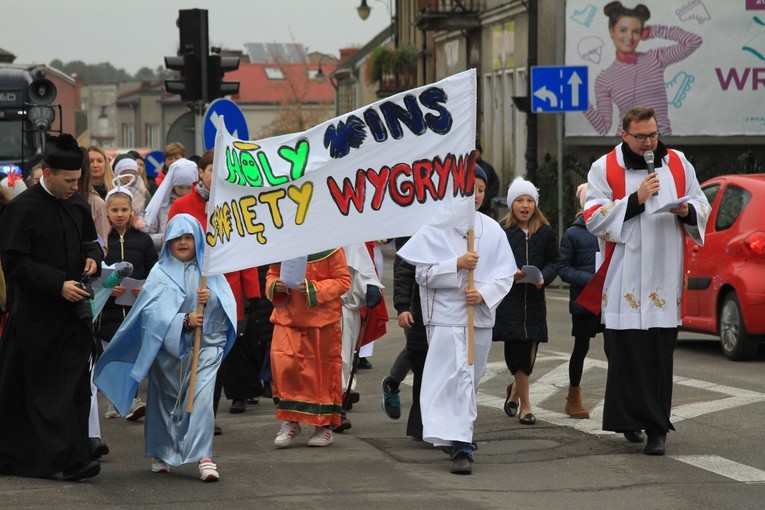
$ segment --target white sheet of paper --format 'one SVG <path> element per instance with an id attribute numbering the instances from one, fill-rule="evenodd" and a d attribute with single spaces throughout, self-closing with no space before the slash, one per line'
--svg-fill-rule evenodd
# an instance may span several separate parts
<path id="1" fill-rule="evenodd" d="M 650 211 L 650 214 L 662 213 L 667 212 L 671 209 L 689 201 L 691 197 L 687 195 L 677 199 L 669 202 L 665 204 Z M 648 213 L 648 206 L 646 208 Z M 647 206 L 648 202 L 647 201 L 646 206 Z"/>
<path id="2" fill-rule="evenodd" d="M 596 252 L 595 253 L 595 271 L 597 272 L 601 266 L 604 261 L 604 256 L 603 252 L 599 251 L 598 251 Z"/>
<path id="3" fill-rule="evenodd" d="M 138 298 L 133 294 L 132 289 L 142 287 L 145 280 L 139 280 L 128 277 L 123 279 L 120 285 L 125 289 L 124 293 L 115 299 L 115 304 L 126 306 L 132 306 Z"/>
<path id="4" fill-rule="evenodd" d="M 535 284 L 544 278 L 540 270 L 534 266 L 528 265 L 524 265 L 520 270 L 527 274 L 525 277 L 517 281 L 517 283 L 526 283 Z"/>
<path id="5" fill-rule="evenodd" d="M 105 281 L 115 270 L 113 267 L 108 267 L 102 264 L 101 275 L 97 279 L 92 281 L 91 283 L 94 289 L 102 287 L 102 286 Z"/>
<path id="6" fill-rule="evenodd" d="M 307 263 L 307 255 L 281 262 L 280 279 L 285 282 L 288 288 L 297 289 L 305 279 Z"/>

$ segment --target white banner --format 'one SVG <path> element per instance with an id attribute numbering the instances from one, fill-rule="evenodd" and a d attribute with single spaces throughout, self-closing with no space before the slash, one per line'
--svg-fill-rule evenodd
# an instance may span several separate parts
<path id="1" fill-rule="evenodd" d="M 636 42 L 630 43 L 628 32 L 609 31 L 609 18 L 603 10 L 610 0 L 566 0 L 566 65 L 589 65 L 589 94 L 591 106 L 588 112 L 567 113 L 565 117 L 566 136 L 602 136 L 619 134 L 622 113 L 635 106 L 653 106 L 657 111 L 657 120 L 662 134 L 678 136 L 699 135 L 727 136 L 734 135 L 765 135 L 765 0 L 622 0 L 622 6 L 640 15 L 639 4 L 647 6 L 650 16 L 644 23 L 646 29 L 642 34 L 638 28 Z"/>
<path id="2" fill-rule="evenodd" d="M 215 146 L 213 181 L 206 213 L 208 220 L 203 274 L 217 274 L 281 261 L 354 243 L 411 235 L 423 224 L 470 227 L 474 221 L 473 168 L 475 163 L 476 85 L 475 70 L 468 70 L 431 85 L 404 92 L 325 122 L 304 132 L 253 141 L 236 140 L 227 133 L 220 120 Z"/>

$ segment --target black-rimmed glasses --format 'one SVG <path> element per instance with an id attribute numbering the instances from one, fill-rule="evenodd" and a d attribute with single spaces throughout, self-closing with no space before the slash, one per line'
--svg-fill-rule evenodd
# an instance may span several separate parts
<path id="1" fill-rule="evenodd" d="M 652 141 L 654 141 L 658 139 L 661 133 L 658 131 L 648 134 L 638 134 L 636 135 L 625 131 L 628 135 L 633 137 L 638 143 L 642 143 L 649 139 Z"/>

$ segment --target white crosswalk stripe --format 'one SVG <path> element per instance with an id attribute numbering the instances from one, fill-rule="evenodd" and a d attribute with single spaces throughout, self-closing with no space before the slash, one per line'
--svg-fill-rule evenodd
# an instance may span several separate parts
<path id="1" fill-rule="evenodd" d="M 569 384 L 568 365 L 570 354 L 553 351 L 538 354 L 536 364 L 560 361 L 559 365 L 533 379 L 530 390 L 530 399 L 533 403 L 533 411 L 537 418 L 559 426 L 572 428 L 598 437 L 610 435 L 615 433 L 602 430 L 603 399 L 590 408 L 590 419 L 584 420 L 569 418 L 565 413 L 545 408 L 548 399 L 567 389 Z M 674 384 L 723 395 L 709 400 L 683 404 L 673 407 L 672 412 L 673 423 L 743 406 L 765 402 L 765 394 L 753 391 L 675 375 Z M 690 455 L 686 456 L 668 456 L 676 460 L 740 482 L 754 483 L 765 482 L 765 471 L 738 463 L 718 456 L 702 455 Z M 503 410 L 505 399 L 505 394 L 500 396 L 492 395 L 483 390 L 487 381 L 498 377 L 509 382 L 510 374 L 504 362 L 489 362 L 477 396 L 477 405 Z M 586 358 L 583 373 L 596 369 L 607 370 L 607 362 Z M 551 408 L 563 410 L 564 405 L 563 401 L 554 400 L 549 402 Z M 411 385 L 411 374 L 404 383 Z"/>

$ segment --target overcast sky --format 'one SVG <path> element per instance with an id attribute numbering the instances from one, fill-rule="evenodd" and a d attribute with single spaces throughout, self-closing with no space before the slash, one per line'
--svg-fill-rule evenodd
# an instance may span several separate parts
<path id="1" fill-rule="evenodd" d="M 65 62 L 81 60 L 88 64 L 107 62 L 132 74 L 145 65 L 152 69 L 164 64 L 163 56 L 174 55 L 178 45 L 179 33 L 175 24 L 179 9 L 208 9 L 209 38 L 211 45 L 243 50 L 246 42 L 300 43 L 309 50 L 338 55 L 338 48 L 362 46 L 391 22 L 387 9 L 388 1 L 370 0 L 371 15 L 365 22 L 360 19 L 355 11 L 361 0 L 198 0 L 194 2 L 175 0 L 0 0 L 3 24 L 0 30 L 0 48 L 17 55 L 16 64 L 47 63 L 56 58 Z"/>

